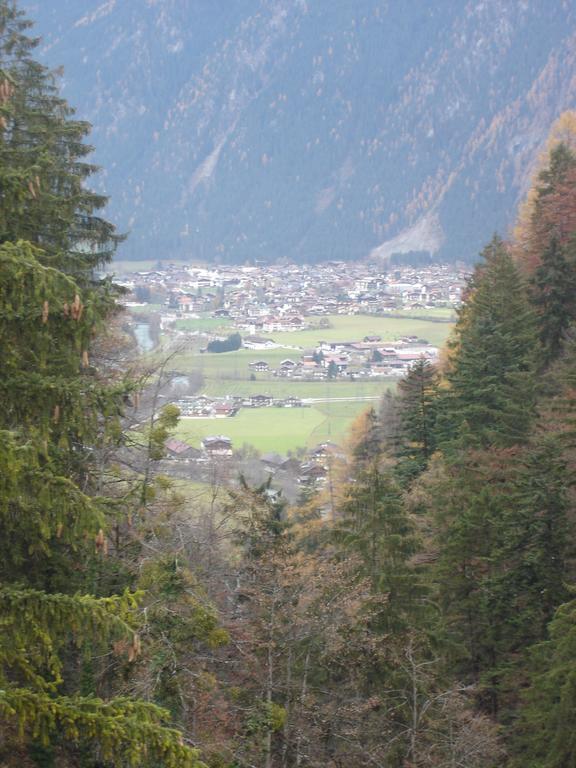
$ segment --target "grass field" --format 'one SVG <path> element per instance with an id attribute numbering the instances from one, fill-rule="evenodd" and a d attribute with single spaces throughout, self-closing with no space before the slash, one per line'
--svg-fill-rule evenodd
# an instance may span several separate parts
<path id="1" fill-rule="evenodd" d="M 274 451 L 284 454 L 290 450 L 317 442 L 313 437 L 327 419 L 326 414 L 317 408 L 306 408 L 286 409 L 265 408 L 261 409 L 242 409 L 237 416 L 225 419 L 182 419 L 178 426 L 176 436 L 194 446 L 199 446 L 203 436 L 224 434 L 233 441 L 234 448 L 238 449 L 244 444 L 249 444 L 262 452 Z"/>
<path id="2" fill-rule="evenodd" d="M 161 311 L 163 308 L 163 304 L 154 304 L 150 303 L 142 306 L 131 306 L 128 308 L 131 313 L 135 315 L 145 314 L 147 315 L 152 313 Z"/>
<path id="3" fill-rule="evenodd" d="M 294 381 L 274 377 L 267 373 L 258 373 L 251 378 L 250 361 L 264 360 L 274 369 L 286 358 L 299 359 L 302 350 L 287 347 L 311 348 L 320 341 L 358 341 L 369 335 L 379 335 L 385 341 L 392 341 L 402 336 L 414 335 L 439 346 L 444 343 L 452 327 L 451 323 L 438 321 L 450 317 L 450 310 L 420 310 L 418 314 L 430 314 L 430 319 L 364 316 L 329 316 L 330 328 L 291 333 L 265 334 L 286 347 L 266 351 L 242 350 L 221 354 L 199 353 L 200 339 L 196 348 L 188 349 L 174 359 L 174 368 L 183 373 L 201 371 L 204 378 L 202 393 L 214 397 L 266 394 L 278 398 L 292 395 L 302 398 L 350 398 L 379 397 L 388 389 L 395 389 L 397 380 L 345 381 Z M 262 452 L 275 451 L 282 453 L 304 446 L 311 446 L 328 439 L 342 443 L 352 420 L 358 413 L 370 407 L 371 403 L 359 400 L 314 403 L 313 407 L 300 409 L 265 408 L 256 410 L 242 409 L 236 417 L 225 419 L 183 419 L 178 429 L 178 437 L 197 447 L 204 436 L 223 433 L 231 438 L 236 449 L 247 443 Z M 179 329 L 229 332 L 226 320 L 203 318 L 178 321 Z"/>
<path id="4" fill-rule="evenodd" d="M 260 394 L 269 395 L 275 398 L 283 398 L 291 395 L 301 398 L 358 398 L 381 395 L 386 389 L 395 388 L 396 382 L 392 380 L 384 379 L 380 381 L 352 382 L 326 381 L 322 382 L 294 381 L 279 379 L 250 381 L 232 380 L 219 380 L 207 379 L 203 388 L 203 393 L 213 397 L 236 396 L 247 396 L 253 394 Z"/>
<path id="5" fill-rule="evenodd" d="M 398 316 L 402 319 L 433 319 L 439 321 L 453 321 L 456 317 L 456 310 L 451 307 L 433 307 L 435 308 L 415 309 L 404 309 L 393 310 L 390 314 L 393 316 Z"/>
<path id="6" fill-rule="evenodd" d="M 404 336 L 414 335 L 436 345 L 443 344 L 451 328 L 450 323 L 432 322 L 425 319 L 399 318 L 382 316 L 360 315 L 349 316 L 345 315 L 327 316 L 331 327 L 326 329 L 315 329 L 298 332 L 276 333 L 270 335 L 276 342 L 307 347 L 313 347 L 321 340 L 330 342 L 339 341 L 358 341 L 369 335 L 379 335 L 385 341 L 392 341 Z"/>
<path id="7" fill-rule="evenodd" d="M 177 330 L 196 331 L 209 331 L 213 333 L 220 332 L 228 334 L 233 332 L 230 326 L 230 320 L 225 318 L 187 318 L 185 319 L 177 320 L 175 324 Z"/>

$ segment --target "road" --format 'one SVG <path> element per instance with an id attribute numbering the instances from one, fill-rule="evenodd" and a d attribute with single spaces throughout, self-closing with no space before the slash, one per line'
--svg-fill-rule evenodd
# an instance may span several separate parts
<path id="1" fill-rule="evenodd" d="M 302 402 L 306 404 L 338 402 L 366 402 L 379 401 L 381 398 L 380 394 L 375 396 L 367 396 L 345 397 L 338 397 L 302 398 Z"/>

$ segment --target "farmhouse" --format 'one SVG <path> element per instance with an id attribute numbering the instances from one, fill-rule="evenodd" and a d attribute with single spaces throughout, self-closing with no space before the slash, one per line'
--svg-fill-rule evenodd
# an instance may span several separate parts
<path id="1" fill-rule="evenodd" d="M 229 403 L 221 403 L 216 403 L 213 409 L 214 416 L 218 418 L 232 417 L 238 412 L 238 407 L 233 405 Z"/>
<path id="2" fill-rule="evenodd" d="M 202 447 L 205 453 L 211 456 L 232 456 L 233 452 L 231 439 L 225 436 L 207 436 L 202 441 Z"/>
<path id="3" fill-rule="evenodd" d="M 290 396 L 284 399 L 284 407 L 303 407 L 303 401 L 299 398 L 295 396 Z"/>
<path id="4" fill-rule="evenodd" d="M 200 451 L 184 442 L 170 437 L 165 443 L 165 447 L 168 455 L 168 457 L 181 460 L 197 459 L 200 455 Z"/>
<path id="5" fill-rule="evenodd" d="M 285 463 L 286 459 L 280 455 L 276 453 L 270 453 L 262 455 L 261 461 L 267 470 L 274 474 Z"/>
<path id="6" fill-rule="evenodd" d="M 345 455 L 340 447 L 336 444 L 330 441 L 329 441 L 318 444 L 309 454 L 311 462 L 320 464 L 321 465 L 326 463 L 331 459 L 344 459 Z"/>
<path id="7" fill-rule="evenodd" d="M 328 473 L 327 469 L 320 464 L 312 462 L 301 465 L 298 482 L 302 484 L 316 484 L 324 481 Z"/>
<path id="8" fill-rule="evenodd" d="M 272 397 L 268 395 L 257 394 L 250 396 L 249 401 L 251 407 L 266 407 L 272 405 Z"/>
<path id="9" fill-rule="evenodd" d="M 265 349 L 275 348 L 277 346 L 272 339 L 256 336 L 248 336 L 243 338 L 243 346 L 247 349 L 252 349 L 256 350 Z"/>
<path id="10" fill-rule="evenodd" d="M 257 361 L 249 363 L 249 368 L 257 372 L 265 372 L 269 370 L 269 364 L 265 361 Z"/>

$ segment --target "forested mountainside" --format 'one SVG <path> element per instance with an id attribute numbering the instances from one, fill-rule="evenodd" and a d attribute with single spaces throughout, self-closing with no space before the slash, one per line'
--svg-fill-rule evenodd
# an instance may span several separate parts
<path id="1" fill-rule="evenodd" d="M 146 370 L 132 357 L 115 286 L 94 269 L 111 261 L 120 238 L 101 213 L 106 200 L 87 189 L 95 169 L 87 162 L 89 125 L 75 120 L 46 69 L 37 63 L 27 24 L 10 0 L 0 2 L 0 516 L 0 764 L 5 768 L 410 768 L 573 768 L 576 764 L 576 429 L 576 114 L 566 112 L 556 124 L 528 191 L 510 244 L 494 235 L 482 252 L 442 362 L 418 361 L 393 395 L 359 417 L 342 452 L 326 444 L 328 481 L 320 492 L 306 490 L 291 508 L 269 481 L 254 489 L 241 477 L 232 489 L 211 488 L 207 502 L 177 493 L 173 479 L 160 473 L 160 461 L 180 413 L 174 405 L 158 407 L 165 360 Z"/>
<path id="2" fill-rule="evenodd" d="M 114 197 L 113 220 L 132 235 L 123 250 L 124 259 L 190 257 L 211 261 L 352 259 L 410 251 L 432 252 L 439 260 L 474 259 L 488 231 L 507 233 L 533 164 L 553 121 L 576 101 L 576 10 L 572 2 L 476 0 L 334 2 L 330 0 L 145 0 L 137 3 L 113 0 L 24 0 L 43 42 L 39 55 L 50 66 L 64 65 L 64 94 L 93 126 L 97 160 L 105 167 L 99 188 Z"/>

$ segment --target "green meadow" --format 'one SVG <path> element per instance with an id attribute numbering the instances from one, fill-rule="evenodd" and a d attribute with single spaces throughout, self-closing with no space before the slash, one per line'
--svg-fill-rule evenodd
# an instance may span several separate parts
<path id="1" fill-rule="evenodd" d="M 177 320 L 175 326 L 177 330 L 192 331 L 205 331 L 211 333 L 217 333 L 221 332 L 225 334 L 231 333 L 230 320 L 225 318 L 200 317 L 198 318 L 189 318 Z"/>
<path id="2" fill-rule="evenodd" d="M 199 351 L 207 343 L 205 338 L 191 339 L 192 344 L 174 359 L 173 367 L 181 373 L 202 372 L 203 382 L 200 393 L 215 397 L 238 396 L 265 394 L 275 398 L 282 398 L 292 395 L 302 399 L 315 398 L 324 400 L 302 409 L 265 408 L 261 409 L 242 409 L 235 417 L 224 419 L 183 419 L 178 429 L 178 437 L 197 447 L 204 436 L 223 433 L 232 439 L 236 449 L 247 443 L 262 452 L 275 451 L 282 453 L 329 439 L 339 443 L 344 440 L 351 421 L 362 411 L 373 405 L 377 407 L 379 398 L 389 389 L 396 389 L 397 379 L 358 381 L 337 380 L 300 381 L 274 377 L 270 372 L 254 373 L 248 363 L 261 360 L 276 369 L 285 358 L 298 360 L 303 348 L 313 348 L 321 341 L 362 341 L 366 336 L 377 335 L 385 341 L 394 341 L 403 336 L 416 336 L 438 346 L 444 343 L 452 327 L 448 320 L 452 310 L 419 310 L 419 317 L 335 316 L 327 318 L 330 327 L 299 332 L 264 334 L 284 347 L 264 351 L 243 349 L 232 352 L 217 354 Z M 178 330 L 201 331 L 224 334 L 231 332 L 228 320 L 209 318 L 192 318 L 176 322 Z M 154 357 L 161 357 L 162 351 L 157 350 Z M 337 398 L 348 398 L 343 403 Z M 364 398 L 377 398 L 370 402 Z"/>
<path id="3" fill-rule="evenodd" d="M 194 446 L 199 446 L 202 438 L 211 435 L 225 435 L 233 441 L 234 448 L 238 449 L 244 445 L 252 446 L 261 452 L 277 452 L 283 454 L 305 446 L 311 447 L 322 441 L 330 439 L 337 442 L 343 439 L 349 424 L 356 414 L 367 407 L 367 403 L 334 403 L 302 408 L 283 409 L 271 407 L 256 409 L 242 409 L 236 416 L 224 419 L 182 419 L 179 424 L 176 436 Z"/>
<path id="4" fill-rule="evenodd" d="M 364 315 L 334 315 L 326 318 L 330 324 L 330 328 L 316 328 L 297 332 L 275 333 L 270 335 L 276 342 L 305 347 L 314 347 L 319 341 L 338 342 L 361 341 L 365 336 L 376 335 L 381 337 L 383 341 L 394 341 L 403 336 L 416 336 L 436 345 L 444 343 L 451 326 L 448 322 L 433 322 L 442 318 L 431 316 L 430 320 L 426 319 Z"/>

